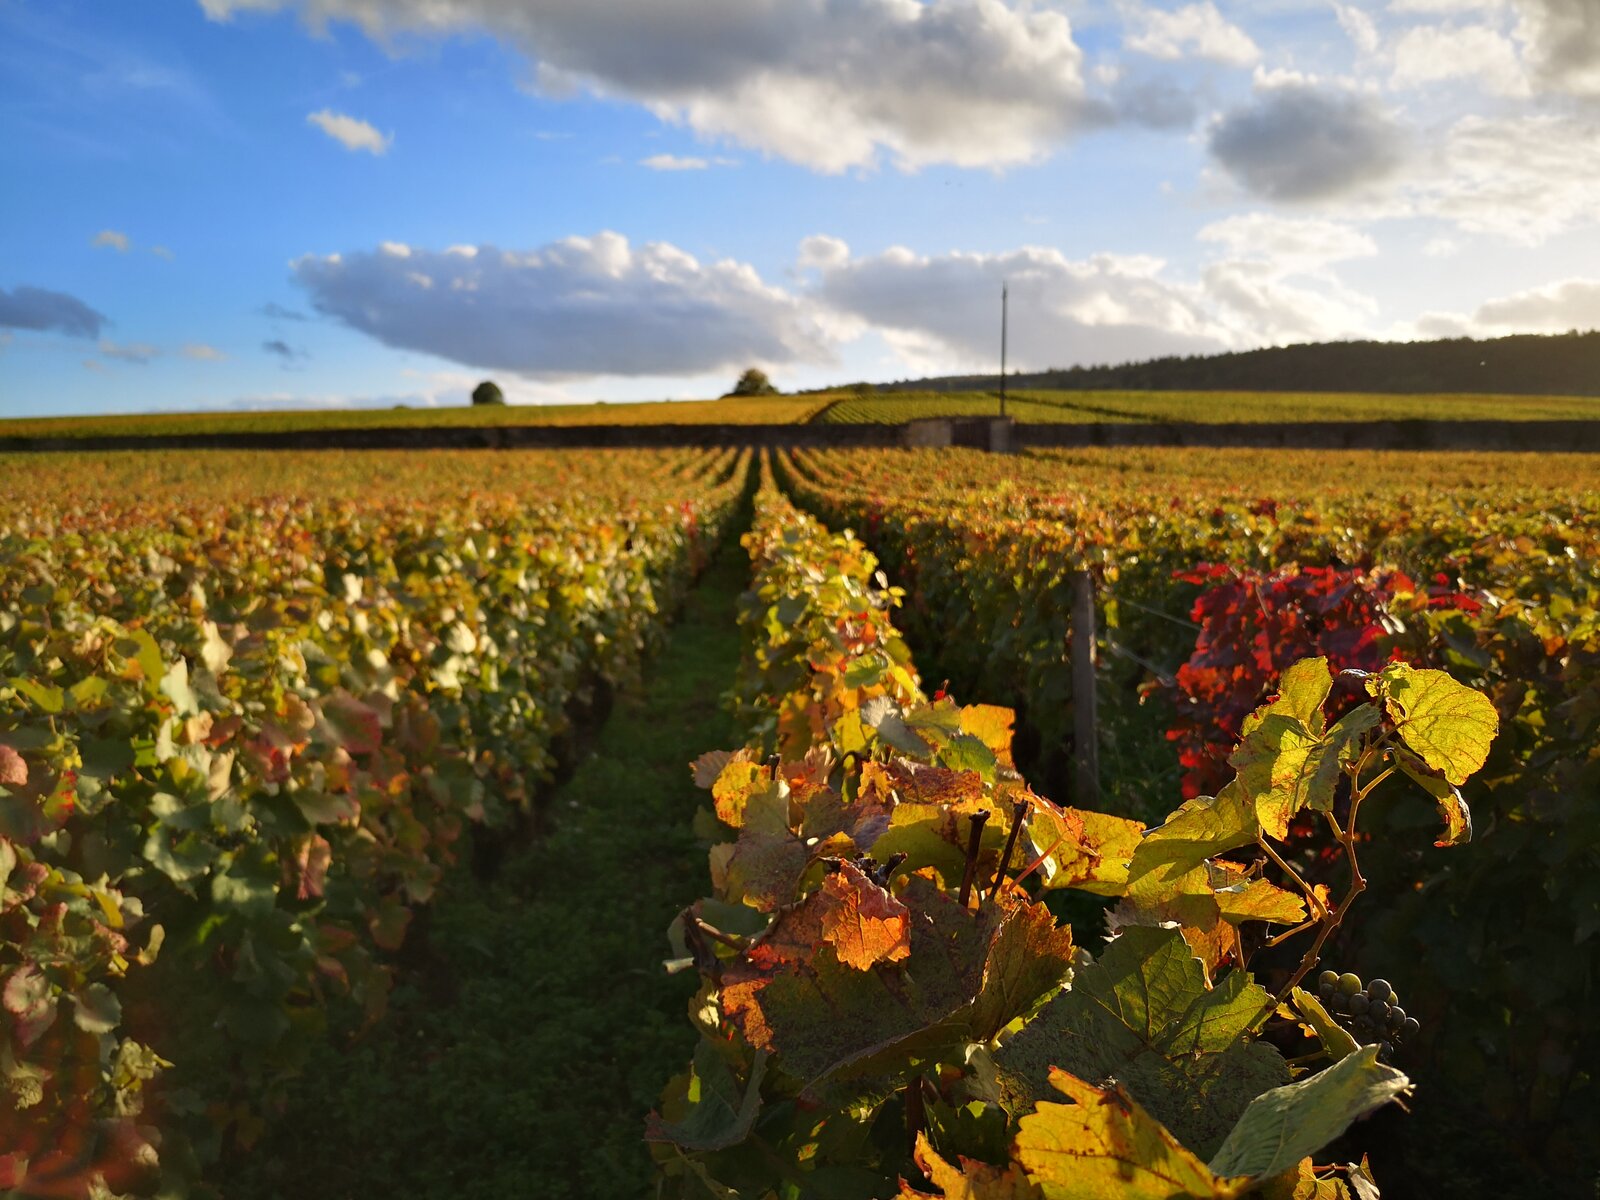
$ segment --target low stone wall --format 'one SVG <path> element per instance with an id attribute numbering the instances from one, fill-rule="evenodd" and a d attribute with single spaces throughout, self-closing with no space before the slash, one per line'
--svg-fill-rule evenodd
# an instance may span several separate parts
<path id="1" fill-rule="evenodd" d="M 381 427 L 312 431 L 215 433 L 38 438 L 0 437 L 0 452 L 168 449 L 301 450 L 338 449 L 477 449 L 609 447 L 740 446 L 777 449 L 845 447 L 967 447 L 1006 453 L 1029 447 L 1154 446 L 1238 448 L 1600 452 L 1600 421 L 1397 421 L 1208 424 L 1168 423 L 1022 424 L 997 418 L 929 418 L 902 425 L 636 425 L 432 427 Z"/>

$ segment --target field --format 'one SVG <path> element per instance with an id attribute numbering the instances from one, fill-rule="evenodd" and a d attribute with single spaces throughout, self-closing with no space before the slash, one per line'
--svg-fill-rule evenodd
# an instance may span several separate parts
<path id="1" fill-rule="evenodd" d="M 1007 414 L 1022 422 L 1052 423 L 1121 422 L 1260 422 L 1487 419 L 1491 420 L 1600 419 L 1600 401 L 1592 397 L 1457 394 L 1429 395 L 1261 392 L 1125 391 L 1049 391 L 1025 390 L 1008 394 Z M 820 422 L 898 424 L 913 419 L 942 416 L 993 416 L 999 413 L 998 394 L 930 393 L 890 393 L 842 398 L 818 416 Z"/>
<path id="2" fill-rule="evenodd" d="M 1304 1197 L 1475 1196 L 1580 1194 L 1599 1170 L 1594 937 L 1600 933 L 1600 460 L 1596 456 L 1156 450 L 745 453 L 686 450 L 0 455 L 0 1177 L 17 1195 L 441 1196 L 790 1196 L 797 1200 L 1053 1196 Z"/>
<path id="3" fill-rule="evenodd" d="M 606 403 L 571 405 L 494 405 L 447 408 L 384 408 L 208 413 L 187 413 L 55 418 L 16 418 L 0 420 L 0 437 L 59 438 L 102 436 L 151 436 L 179 434 L 255 433 L 401 427 L 490 427 L 499 425 L 766 424 L 805 423 L 826 405 L 828 397 L 806 396 L 649 403 Z"/>
<path id="4" fill-rule="evenodd" d="M 891 393 L 863 396 L 820 392 L 806 395 L 696 401 L 570 405 L 168 414 L 0 420 L 0 439 L 198 435 L 387 428 L 490 427 L 502 425 L 769 424 L 898 424 L 925 417 L 998 415 L 998 398 L 993 394 Z M 1018 421 L 1042 423 L 1258 422 L 1497 419 L 1501 420 L 1600 419 L 1600 400 L 1585 397 L 1464 395 L 1404 395 L 1246 392 L 1026 391 L 1010 396 L 1006 412 Z"/>

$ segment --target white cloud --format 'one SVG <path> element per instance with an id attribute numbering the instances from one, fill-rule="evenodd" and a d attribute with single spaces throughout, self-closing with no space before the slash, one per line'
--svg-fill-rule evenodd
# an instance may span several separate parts
<path id="1" fill-rule="evenodd" d="M 1379 310 L 1376 302 L 1323 272 L 1317 272 L 1312 286 L 1290 281 L 1294 274 L 1269 261 L 1227 261 L 1210 265 L 1201 276 L 1208 301 L 1219 307 L 1234 330 L 1233 345 L 1241 347 L 1331 340 L 1364 333 Z"/>
<path id="2" fill-rule="evenodd" d="M 801 244 L 801 266 L 817 273 L 810 294 L 854 325 L 840 327 L 839 336 L 858 336 L 869 329 L 879 332 L 914 371 L 992 369 L 997 349 L 998 300 L 1002 282 L 1011 290 L 1011 358 L 1022 369 L 1135 360 L 1159 355 L 1205 353 L 1285 341 L 1335 337 L 1364 330 L 1376 310 L 1373 301 L 1342 286 L 1324 267 L 1329 259 L 1368 253 L 1360 235 L 1307 222 L 1304 229 L 1264 229 L 1280 249 L 1293 243 L 1295 252 L 1278 261 L 1230 258 L 1208 266 L 1197 283 L 1174 279 L 1161 259 L 1103 254 L 1076 261 L 1049 247 L 1032 247 L 996 254 L 953 253 L 924 257 L 902 247 L 858 259 L 836 238 L 814 237 Z M 1243 243 L 1246 224 L 1220 224 L 1211 240 L 1232 248 Z M 1310 262 L 1318 263 L 1318 276 L 1307 284 L 1290 282 Z"/>
<path id="3" fill-rule="evenodd" d="M 1464 231 L 1489 234 L 1533 246 L 1561 232 L 1600 221 L 1600 119 L 1594 116 L 1540 114 L 1505 118 L 1463 116 L 1447 132 L 1428 172 L 1405 191 L 1413 211 L 1449 220 Z"/>
<path id="4" fill-rule="evenodd" d="M 1448 237 L 1438 236 L 1430 239 L 1423 245 L 1422 252 L 1427 257 L 1443 259 L 1454 257 L 1460 252 L 1460 246 L 1458 242 Z"/>
<path id="5" fill-rule="evenodd" d="M 1339 24 L 1355 46 L 1365 55 L 1372 55 L 1379 50 L 1380 38 L 1373 18 L 1366 11 L 1353 5 L 1333 0 L 1333 5 Z"/>
<path id="6" fill-rule="evenodd" d="M 126 253 L 130 248 L 130 240 L 126 234 L 118 231 L 108 229 L 100 232 L 92 239 L 91 245 L 96 248 L 110 248 L 115 250 L 119 253 Z"/>
<path id="7" fill-rule="evenodd" d="M 408 248 L 404 258 L 383 250 L 299 259 L 292 265 L 296 281 L 308 291 L 318 310 L 395 348 L 423 352 L 479 369 L 510 370 L 535 378 L 694 374 L 756 363 L 829 362 L 831 349 L 813 315 L 794 296 L 765 284 L 750 266 L 730 261 L 705 264 L 665 242 L 635 246 L 618 233 L 605 232 L 591 238 L 572 237 L 522 253 L 480 245 L 475 255 Z M 429 279 L 430 286 L 418 286 L 417 275 Z"/>
<path id="8" fill-rule="evenodd" d="M 848 262 L 850 255 L 850 247 L 841 239 L 828 235 L 813 235 L 801 240 L 797 264 L 803 269 L 835 267 Z"/>
<path id="9" fill-rule="evenodd" d="M 1484 90 L 1503 96 L 1524 97 L 1530 94 L 1530 88 L 1515 46 L 1509 38 L 1484 25 L 1451 26 L 1421 25 L 1405 30 L 1393 47 L 1394 66 L 1390 81 L 1394 88 L 1412 88 L 1452 80 L 1466 80 Z"/>
<path id="10" fill-rule="evenodd" d="M 1028 0 L 618 0 L 544 0 L 536 5 L 513 0 L 202 0 L 208 16 L 222 20 L 241 10 L 295 10 L 314 27 L 347 20 L 384 43 L 406 33 L 439 37 L 484 30 L 528 55 L 540 90 L 555 97 L 582 92 L 640 103 L 665 120 L 830 173 L 870 166 L 885 157 L 908 170 L 934 163 L 993 168 L 1039 160 L 1074 133 L 1107 119 L 1104 106 L 1086 97 L 1081 53 L 1064 13 Z"/>
<path id="11" fill-rule="evenodd" d="M 161 353 L 159 349 L 152 345 L 141 343 L 118 344 L 102 338 L 97 348 L 99 354 L 104 357 L 141 365 L 146 364 Z"/>
<path id="12" fill-rule="evenodd" d="M 1322 219 L 1286 217 L 1257 212 L 1227 218 L 1202 228 L 1197 236 L 1200 241 L 1224 246 L 1231 257 L 1264 260 L 1283 274 L 1301 273 L 1318 269 L 1340 261 L 1377 255 L 1378 247 L 1371 237 L 1348 225 Z"/>
<path id="13" fill-rule="evenodd" d="M 1435 312 L 1426 314 L 1401 332 L 1413 337 L 1496 337 L 1519 333 L 1562 333 L 1573 329 L 1586 330 L 1600 329 L 1600 279 L 1571 278 L 1484 302 L 1471 314 Z"/>
<path id="14" fill-rule="evenodd" d="M 1589 329 L 1600 328 L 1600 281 L 1589 279 L 1569 279 L 1487 302 L 1478 308 L 1474 320 L 1481 326 L 1529 332 L 1562 332 L 1574 328 Z"/>
<path id="15" fill-rule="evenodd" d="M 640 161 L 640 165 L 655 171 L 697 171 L 709 169 L 711 163 L 704 157 L 681 157 L 666 153 L 649 156 Z"/>
<path id="16" fill-rule="evenodd" d="M 229 357 L 226 353 L 208 344 L 200 343 L 190 343 L 183 346 L 182 353 L 184 357 L 194 361 L 209 362 L 217 362 L 224 361 Z"/>
<path id="17" fill-rule="evenodd" d="M 385 154 L 392 144 L 392 135 L 387 137 L 366 121 L 327 109 L 307 115 L 307 121 L 352 152 L 363 151 L 378 156 Z"/>
<path id="18" fill-rule="evenodd" d="M 161 245 L 150 246 L 150 254 L 167 261 L 172 261 L 175 257 L 173 252 L 168 247 Z"/>
<path id="19" fill-rule="evenodd" d="M 1211 0 L 1205 0 L 1168 11 L 1129 4 L 1124 7 L 1124 12 L 1133 31 L 1123 42 L 1127 49 L 1172 62 L 1191 56 L 1234 66 L 1250 66 L 1261 59 L 1260 48 L 1242 29 L 1226 20 Z"/>

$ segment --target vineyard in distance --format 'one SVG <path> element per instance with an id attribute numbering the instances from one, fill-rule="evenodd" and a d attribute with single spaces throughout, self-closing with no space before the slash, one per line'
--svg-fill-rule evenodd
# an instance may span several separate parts
<path id="1" fill-rule="evenodd" d="M 1148 448 L 1055 450 L 675 448 L 488 451 L 82 451 L 0 454 L 0 1189 L 19 1197 L 666 1197 L 765 1200 L 1370 1200 L 1374 1197 L 1593 1197 L 1600 1173 L 1600 455 Z M 1025 390 L 1007 400 L 1020 421 L 1362 420 L 1393 416 L 1591 419 L 1590 398 Z M 990 412 L 995 396 L 930 391 L 735 398 L 670 406 L 607 406 L 606 420 L 879 423 Z M 10 437 L 343 427 L 337 422 L 588 422 L 595 410 L 484 410 L 7 422 Z"/>
<path id="2" fill-rule="evenodd" d="M 1011 391 L 1003 407 L 997 391 L 871 391 L 862 389 L 806 394 L 664 402 L 313 410 L 0 419 L 0 444 L 38 440 L 268 434 L 315 434 L 336 431 L 462 429 L 520 427 L 854 425 L 899 425 L 926 418 L 1007 416 L 1021 423 L 1088 425 L 1094 424 L 1233 423 L 1292 425 L 1303 422 L 1442 421 L 1594 421 L 1600 413 L 1600 399 L 1588 396 L 1463 393 L 1402 395 L 1374 392 L 1142 391 L 1023 389 Z"/>

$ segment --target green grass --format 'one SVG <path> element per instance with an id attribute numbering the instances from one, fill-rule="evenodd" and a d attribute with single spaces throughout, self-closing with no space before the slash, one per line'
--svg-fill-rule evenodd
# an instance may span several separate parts
<path id="1" fill-rule="evenodd" d="M 1057 423 L 1178 421 L 1211 423 L 1226 422 L 1364 421 L 1380 419 L 1600 419 L 1600 398 L 1547 396 L 1233 392 L 1129 391 L 1025 391 L 1008 396 L 1007 413 L 1023 422 Z M 923 416 L 998 416 L 998 397 L 988 393 L 888 393 L 842 399 L 818 415 L 822 423 L 900 423 Z"/>
<path id="2" fill-rule="evenodd" d="M 570 405 L 522 405 L 440 408 L 398 408 L 309 411 L 148 414 L 78 417 L 0 419 L 0 437 L 154 436 L 158 435 L 314 431 L 384 427 L 479 427 L 504 425 L 673 424 L 785 424 L 806 422 L 831 399 L 823 396 L 732 398 L 718 400 Z"/>
<path id="3" fill-rule="evenodd" d="M 747 577 L 747 562 L 731 542 L 696 590 L 639 695 L 621 698 L 586 759 L 553 799 L 554 829 L 538 845 L 510 862 L 493 885 L 457 878 L 434 910 L 430 944 L 438 965 L 403 977 L 386 1025 L 301 1084 L 293 1108 L 221 1189 L 236 1200 L 351 1200 L 400 1195 L 409 1200 L 634 1197 L 649 1194 L 650 1164 L 641 1125 L 665 1081 L 689 1062 L 695 1035 L 685 1016 L 695 974 L 665 975 L 666 927 L 681 906 L 708 888 L 706 856 L 688 827 L 705 794 L 692 788 L 686 764 L 704 751 L 740 743 L 719 698 L 732 681 L 739 649 L 733 604 Z"/>

